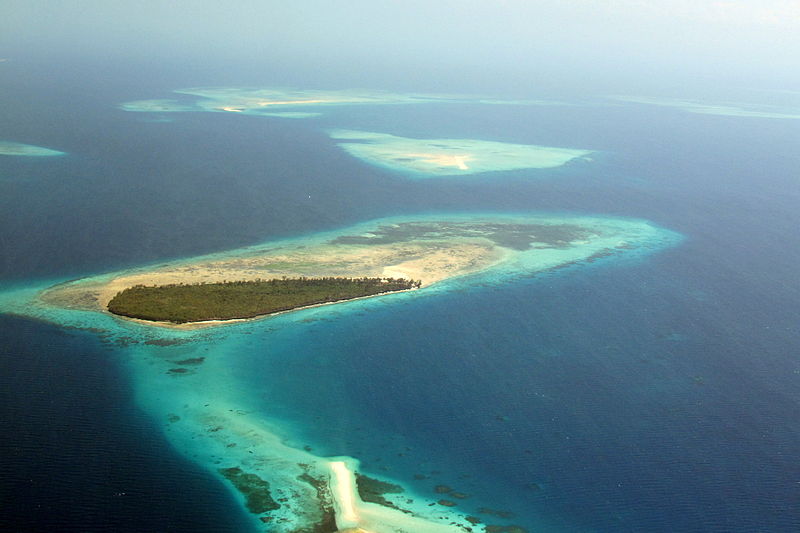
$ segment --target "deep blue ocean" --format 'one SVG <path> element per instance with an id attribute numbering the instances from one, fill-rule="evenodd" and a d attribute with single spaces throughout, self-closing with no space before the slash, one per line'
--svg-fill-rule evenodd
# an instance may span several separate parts
<path id="1" fill-rule="evenodd" d="M 0 158 L 0 289 L 35 279 L 74 277 L 161 260 L 235 248 L 277 237 L 306 234 L 390 215 L 452 211 L 546 211 L 641 217 L 686 236 L 679 245 L 643 258 L 583 265 L 497 287 L 477 287 L 330 318 L 277 336 L 269 346 L 250 345 L 235 373 L 262 390 L 277 417 L 297 426 L 296 441 L 323 455 L 354 454 L 366 470 L 391 476 L 434 498 L 433 486 L 444 483 L 472 496 L 462 503 L 512 511 L 515 524 L 545 523 L 560 531 L 646 531 L 791 532 L 800 530 L 800 207 L 800 121 L 691 114 L 670 108 L 638 105 L 496 106 L 453 104 L 328 108 L 319 119 L 293 120 L 204 113 L 165 114 L 171 123 L 116 109 L 118 102 L 170 96 L 171 90 L 203 83 L 189 72 L 156 78 L 124 72 L 55 71 L 10 64 L 0 85 L 0 138 L 67 151 L 63 158 Z M 244 531 L 248 526 L 226 488 L 175 452 L 133 401 L 122 349 L 104 344 L 93 335 L 4 315 L 0 320 L 0 506 L 0 528 L 15 531 Z M 596 160 L 563 167 L 417 181 L 364 164 L 335 147 L 324 131 L 336 127 L 414 137 L 471 138 L 599 150 Z"/>

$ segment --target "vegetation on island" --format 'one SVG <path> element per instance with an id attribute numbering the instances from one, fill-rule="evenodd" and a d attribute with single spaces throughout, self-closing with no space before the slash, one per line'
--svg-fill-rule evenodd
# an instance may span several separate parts
<path id="1" fill-rule="evenodd" d="M 153 286 L 138 285 L 119 292 L 108 304 L 108 311 L 118 315 L 152 321 L 165 321 L 181 323 L 216 320 L 245 319 L 304 307 L 421 287 L 421 281 L 391 278 L 351 278 L 333 277 L 313 278 L 301 277 L 250 281 L 226 281 L 214 283 L 176 284 Z"/>

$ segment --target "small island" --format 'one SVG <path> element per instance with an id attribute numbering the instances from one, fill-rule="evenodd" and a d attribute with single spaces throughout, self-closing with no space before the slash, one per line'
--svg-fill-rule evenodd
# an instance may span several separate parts
<path id="1" fill-rule="evenodd" d="M 413 178 L 423 178 L 474 174 L 484 172 L 555 168 L 581 158 L 586 158 L 594 152 L 590 150 L 522 144 L 472 139 L 427 139 L 403 137 L 382 133 L 348 130 L 334 130 L 328 133 L 347 153 L 368 163 L 406 173 Z"/>
<path id="2" fill-rule="evenodd" d="M 307 277 L 291 278 L 282 279 L 231 281 L 213 283 L 175 284 L 147 286 L 137 285 L 121 291 L 108 302 L 108 311 L 117 315 L 151 321 L 164 321 L 179 324 L 204 321 L 246 319 L 306 307 L 411 289 L 420 287 L 422 282 L 404 279 L 360 277 L 356 278 L 334 277 L 312 278 Z"/>

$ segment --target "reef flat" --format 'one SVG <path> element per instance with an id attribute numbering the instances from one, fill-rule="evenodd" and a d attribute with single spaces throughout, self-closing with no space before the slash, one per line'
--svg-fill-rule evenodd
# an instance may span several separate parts
<path id="1" fill-rule="evenodd" d="M 194 101 L 187 100 L 159 99 L 133 101 L 121 104 L 120 108 L 127 111 L 142 112 L 173 112 L 196 111 L 223 112 L 291 118 L 304 118 L 319 116 L 319 112 L 283 111 L 276 112 L 276 109 L 341 105 L 368 105 L 435 102 L 436 101 L 450 101 L 455 97 L 449 96 L 417 95 L 375 91 L 338 90 L 334 91 L 282 89 L 254 89 L 227 87 L 199 88 L 176 90 L 178 94 L 196 97 Z"/>
<path id="2" fill-rule="evenodd" d="M 258 115 L 270 117 L 299 119 L 316 117 L 322 114 L 318 112 L 284 111 L 275 112 L 267 111 L 263 107 L 248 101 L 245 105 L 224 100 L 217 105 L 211 104 L 213 100 L 183 103 L 172 99 L 147 99 L 127 102 L 119 105 L 123 111 L 146 113 L 166 113 L 216 111 Z M 294 105 L 309 105 L 297 103 Z"/>
<path id="3" fill-rule="evenodd" d="M 0 155 L 15 156 L 42 157 L 46 157 L 64 155 L 64 152 L 38 146 L 14 142 L 0 141 Z"/>
<path id="4" fill-rule="evenodd" d="M 466 139 L 419 139 L 402 137 L 381 133 L 347 130 L 335 130 L 330 132 L 330 136 L 339 142 L 340 147 L 353 156 L 372 164 L 410 173 L 418 177 L 462 175 L 486 172 L 534 168 L 538 169 L 558 167 L 578 158 L 587 156 L 593 152 L 588 150 L 552 147 Z"/>
<path id="5" fill-rule="evenodd" d="M 486 216 L 449 215 L 399 219 L 384 219 L 338 232 L 319 234 L 310 238 L 280 241 L 213 255 L 79 280 L 54 287 L 43 292 L 41 300 L 55 307 L 105 312 L 111 299 L 120 292 L 135 286 L 155 286 L 302 277 L 390 278 L 419 280 L 423 288 L 450 279 L 490 269 L 493 274 L 513 270 L 519 273 L 530 273 L 604 254 L 616 253 L 636 246 L 660 235 L 660 231 L 644 222 L 605 218 L 490 215 Z M 215 325 L 217 320 L 190 325 L 160 324 L 171 327 L 191 327 Z"/>
<path id="6" fill-rule="evenodd" d="M 149 99 L 132 101 L 120 104 L 122 110 L 134 112 L 177 112 L 196 111 L 223 112 L 287 118 L 310 118 L 322 114 L 315 111 L 275 111 L 282 109 L 352 105 L 382 105 L 444 103 L 470 103 L 512 105 L 564 105 L 558 102 L 535 100 L 500 100 L 477 96 L 445 94 L 400 93 L 384 91 L 356 90 L 307 90 L 297 89 L 263 88 L 211 87 L 181 89 L 173 92 L 185 96 L 182 100 L 172 99 Z M 196 97 L 195 101 L 185 97 Z"/>
<path id="7" fill-rule="evenodd" d="M 124 103 L 119 106 L 121 110 L 132 112 L 154 113 L 173 112 L 181 112 L 196 111 L 200 109 L 190 103 L 184 104 L 171 99 L 144 99 L 142 100 L 137 100 Z"/>
<path id="8" fill-rule="evenodd" d="M 800 119 L 800 109 L 794 108 L 787 109 L 772 105 L 761 105 L 729 102 L 721 103 L 707 103 L 694 100 L 689 100 L 666 98 L 618 96 L 613 99 L 626 102 L 674 108 L 686 112 L 700 114 L 756 118 L 789 119 Z"/>
<path id="9" fill-rule="evenodd" d="M 423 498 L 392 480 L 361 471 L 357 457 L 321 457 L 302 447 L 292 447 L 292 426 L 280 421 L 261 391 L 249 390 L 233 370 L 240 364 L 241 354 L 254 334 L 260 336 L 259 346 L 268 347 L 277 333 L 307 328 L 309 318 L 361 310 L 474 286 L 495 284 L 571 266 L 651 253 L 680 240 L 678 235 L 641 220 L 561 215 L 440 214 L 423 216 L 386 218 L 310 236 L 272 241 L 242 249 L 74 280 L 33 284 L 0 292 L 0 312 L 26 316 L 93 333 L 125 353 L 138 403 L 160 426 L 171 445 L 224 483 L 240 502 L 242 512 L 251 517 L 254 531 L 290 533 L 352 530 L 376 533 L 446 533 L 502 531 L 512 525 L 484 524 L 460 509 L 455 501 Z M 183 329 L 121 319 L 104 310 L 110 298 L 122 288 L 144 284 L 280 277 L 291 276 L 403 277 L 422 281 L 422 289 L 342 302 L 244 322 L 218 322 L 216 328 Z"/>

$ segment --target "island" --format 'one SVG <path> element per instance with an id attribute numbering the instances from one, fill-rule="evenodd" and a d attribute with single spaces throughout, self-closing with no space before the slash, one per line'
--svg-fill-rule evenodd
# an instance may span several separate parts
<path id="1" fill-rule="evenodd" d="M 110 300 L 107 310 L 116 315 L 152 321 L 165 321 L 178 324 L 192 322 L 245 319 L 312 306 L 412 289 L 421 287 L 421 281 L 389 278 L 343 278 L 339 277 L 309 278 L 303 277 L 245 281 L 228 281 L 216 283 L 174 284 L 158 286 L 137 285 L 123 290 Z"/>
<path id="2" fill-rule="evenodd" d="M 436 213 L 385 218 L 306 236 L 276 239 L 244 248 L 58 282 L 44 281 L 0 289 L 0 312 L 26 316 L 93 334 L 123 353 L 135 388 L 137 405 L 151 415 L 175 449 L 222 482 L 240 503 L 257 532 L 330 533 L 341 531 L 380 533 L 488 533 L 492 531 L 525 531 L 510 522 L 511 513 L 475 515 L 488 505 L 464 501 L 461 493 L 445 488 L 420 493 L 386 472 L 365 471 L 356 457 L 319 454 L 299 436 L 298 427 L 281 419 L 280 401 L 263 391 L 270 376 L 247 378 L 246 358 L 293 357 L 291 338 L 352 314 L 356 316 L 453 291 L 482 291 L 539 276 L 562 275 L 570 269 L 612 265 L 647 255 L 680 242 L 680 235 L 642 220 L 565 214 Z M 149 314 L 128 310 L 130 317 L 112 313 L 138 300 L 151 308 L 163 296 L 173 308 L 193 294 L 202 296 L 190 314 Z M 287 311 L 263 315 L 270 309 L 257 306 L 243 313 L 240 304 L 250 305 L 251 293 L 285 291 L 280 302 L 271 306 Z M 224 313 L 214 307 L 234 294 L 247 295 Z M 331 284 L 345 299 L 313 305 L 334 295 L 318 289 Z M 232 318 L 252 315 L 248 321 Z"/>
<path id="3" fill-rule="evenodd" d="M 666 233 L 645 222 L 611 218 L 566 216 L 448 214 L 386 219 L 299 239 L 289 239 L 211 255 L 71 281 L 48 288 L 39 295 L 39 300 L 48 306 L 63 309 L 114 312 L 122 318 L 135 317 L 149 319 L 154 327 L 189 329 L 220 326 L 227 320 L 257 316 L 327 302 L 317 296 L 290 296 L 291 303 L 284 302 L 272 307 L 226 308 L 222 314 L 216 309 L 197 307 L 187 315 L 150 314 L 123 309 L 119 304 L 130 296 L 169 292 L 173 295 L 203 292 L 207 294 L 224 289 L 229 294 L 243 294 L 259 286 L 298 285 L 288 279 L 302 279 L 306 285 L 320 282 L 309 280 L 331 278 L 396 280 L 414 280 L 423 293 L 446 289 L 454 280 L 481 273 L 482 282 L 530 274 L 624 252 L 630 253 L 654 239 L 659 240 Z M 372 294 L 401 292 L 410 287 L 400 284 L 401 291 L 386 290 L 394 286 L 373 283 Z M 346 305 L 345 300 L 370 295 L 356 291 L 334 298 Z"/>
<path id="4" fill-rule="evenodd" d="M 347 153 L 368 163 L 408 173 L 417 178 L 471 174 L 491 171 L 554 168 L 591 154 L 590 150 L 521 144 L 471 139 L 425 139 L 409 138 L 380 133 L 349 130 L 334 130 L 329 133 Z"/>

